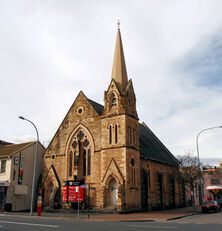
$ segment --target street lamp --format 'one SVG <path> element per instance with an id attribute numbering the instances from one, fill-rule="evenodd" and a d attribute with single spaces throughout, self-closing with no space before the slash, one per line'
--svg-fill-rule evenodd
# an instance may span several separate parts
<path id="1" fill-rule="evenodd" d="M 196 143 L 197 153 L 198 167 L 199 172 L 200 170 L 200 161 L 199 150 L 198 139 L 201 133 L 205 131 L 213 129 L 222 128 L 222 126 L 214 126 L 216 127 L 212 127 L 201 130 L 198 134 L 196 138 Z M 202 202 L 202 187 L 200 187 L 201 200 Z"/>
<path id="2" fill-rule="evenodd" d="M 33 213 L 33 206 L 34 196 L 35 180 L 36 166 L 36 162 L 38 150 L 39 134 L 37 128 L 33 122 L 29 120 L 22 116 L 19 116 L 19 119 L 25 120 L 32 124 L 34 126 L 36 133 L 37 136 L 36 145 L 34 159 L 34 166 L 33 173 L 32 184 L 31 199 L 30 215 L 31 217 Z"/>

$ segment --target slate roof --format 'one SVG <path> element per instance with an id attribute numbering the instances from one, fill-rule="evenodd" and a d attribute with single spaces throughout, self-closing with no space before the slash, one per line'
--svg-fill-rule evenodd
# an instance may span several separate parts
<path id="1" fill-rule="evenodd" d="M 173 155 L 162 143 L 148 127 L 146 124 L 142 123 L 143 124 L 139 124 L 139 134 L 140 148 L 141 158 L 143 159 L 147 159 L 175 166 L 178 166 L 179 164 L 178 160 L 173 156 Z"/>
<path id="2" fill-rule="evenodd" d="M 88 98 L 89 101 L 91 105 L 92 105 L 99 115 L 101 115 L 104 109 L 104 106 Z"/>
<path id="3" fill-rule="evenodd" d="M 11 155 L 25 148 L 34 143 L 36 142 L 26 142 L 28 143 L 13 144 L 0 146 L 0 157 L 2 156 L 6 156 Z"/>
<path id="4" fill-rule="evenodd" d="M 3 145 L 4 145 L 13 144 L 2 140 L 0 140 L 0 146 Z"/>

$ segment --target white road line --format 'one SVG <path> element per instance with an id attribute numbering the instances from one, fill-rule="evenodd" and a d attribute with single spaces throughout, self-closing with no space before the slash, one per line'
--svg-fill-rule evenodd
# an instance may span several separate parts
<path id="1" fill-rule="evenodd" d="M 160 226 L 155 226 L 141 225 L 127 225 L 130 227 L 145 228 L 143 227 L 148 228 L 155 228 L 162 229 L 160 228 L 165 229 L 178 229 L 178 227 L 174 227 Z"/>
<path id="2" fill-rule="evenodd" d="M 46 227 L 57 228 L 60 226 L 54 225 L 49 225 L 43 224 L 29 223 L 18 222 L 8 221 L 0 221 L 0 223 L 10 224 L 23 225 L 33 226 Z"/>

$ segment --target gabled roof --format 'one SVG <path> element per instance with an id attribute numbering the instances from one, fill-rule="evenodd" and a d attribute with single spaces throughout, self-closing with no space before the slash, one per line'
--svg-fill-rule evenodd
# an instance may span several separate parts
<path id="1" fill-rule="evenodd" d="M 88 98 L 88 100 L 93 107 L 99 115 L 101 115 L 104 109 L 104 108 L 105 107 L 100 104 Z"/>
<path id="2" fill-rule="evenodd" d="M 13 144 L 0 146 L 0 157 L 2 156 L 6 156 L 11 155 L 20 151 L 34 143 L 36 142 L 26 142 L 28 143 Z"/>
<path id="3" fill-rule="evenodd" d="M 144 124 L 139 124 L 139 133 L 140 147 L 141 157 L 142 159 L 146 159 L 156 161 L 167 164 L 175 166 L 178 166 L 179 164 L 178 160 L 177 160 L 173 155 L 162 143 L 148 127 L 148 126 L 143 123 Z"/>
<path id="4" fill-rule="evenodd" d="M 43 186 L 46 182 L 47 177 L 49 180 L 49 177 L 54 175 L 58 184 L 59 188 L 61 185 L 61 184 L 57 173 L 53 164 L 51 164 L 50 168 L 49 168 L 45 178 L 43 182 L 44 182 L 43 184 Z"/>

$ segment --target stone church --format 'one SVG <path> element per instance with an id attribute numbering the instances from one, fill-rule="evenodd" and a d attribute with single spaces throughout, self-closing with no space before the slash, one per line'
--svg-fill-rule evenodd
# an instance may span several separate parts
<path id="1" fill-rule="evenodd" d="M 43 192 L 43 202 L 45 207 L 64 208 L 74 208 L 77 201 L 73 200 L 71 191 L 67 192 L 66 186 L 73 190 L 71 186 L 77 186 L 84 189 L 84 195 L 81 201 L 81 208 L 89 207 L 93 209 L 138 210 L 142 209 L 147 210 L 152 210 L 182 206 L 184 203 L 184 191 L 183 184 L 179 177 L 179 164 L 177 160 L 148 127 L 145 123 L 140 123 L 136 108 L 136 98 L 132 81 L 128 79 L 120 30 L 118 27 L 112 71 L 111 77 L 111 81 L 104 94 L 104 106 L 90 99 L 81 91 L 78 95 L 57 131 L 51 141 L 44 155 L 43 164 L 42 182 Z"/>

